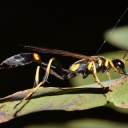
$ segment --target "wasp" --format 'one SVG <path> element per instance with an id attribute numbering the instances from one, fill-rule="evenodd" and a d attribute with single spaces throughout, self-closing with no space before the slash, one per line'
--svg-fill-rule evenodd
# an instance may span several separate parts
<path id="1" fill-rule="evenodd" d="M 27 99 L 35 92 L 37 88 L 46 82 L 47 82 L 49 74 L 51 74 L 58 78 L 62 80 L 70 79 L 77 76 L 78 74 L 82 74 L 82 75 L 84 79 L 88 77 L 88 75 L 92 74 L 96 83 L 98 83 L 103 89 L 104 87 L 97 76 L 97 73 L 102 72 L 102 73 L 106 73 L 109 79 L 111 79 L 110 72 L 109 72 L 112 67 L 117 73 L 121 74 L 126 75 L 125 66 L 126 61 L 125 58 L 128 53 L 126 53 L 122 59 L 114 58 L 111 60 L 102 56 L 88 56 L 80 54 L 70 52 L 62 50 L 46 48 L 42 47 L 31 46 L 23 45 L 21 46 L 24 47 L 24 48 L 35 52 L 44 53 L 56 54 L 60 55 L 67 56 L 79 59 L 81 59 L 75 62 L 70 66 L 69 65 L 69 69 L 64 69 L 56 58 L 51 58 L 48 63 L 44 63 L 41 59 L 40 55 L 36 53 L 22 53 L 12 56 L 9 58 L 8 58 L 0 64 L 0 69 L 17 67 L 27 65 L 31 63 L 38 63 L 36 64 L 41 67 L 46 71 L 42 81 L 39 84 L 38 76 L 39 78 L 39 67 L 38 68 L 37 72 L 36 70 L 36 75 L 34 85 L 34 87 L 29 94 L 25 97 L 24 97 L 22 101 Z"/>
<path id="2" fill-rule="evenodd" d="M 94 78 L 94 79 L 100 86 L 104 88 L 104 87 L 101 83 L 98 77 L 97 78 L 97 73 L 102 72 L 102 73 L 106 73 L 109 79 L 111 79 L 110 72 L 109 72 L 112 67 L 117 73 L 121 74 L 126 75 L 125 66 L 126 61 L 125 58 L 127 54 L 127 52 L 122 59 L 114 58 L 111 60 L 102 56 L 88 56 L 79 54 L 66 51 L 54 49 L 44 48 L 43 47 L 29 46 L 24 45 L 23 47 L 30 50 L 42 53 L 46 53 L 57 54 L 65 56 L 73 57 L 81 60 L 79 60 L 75 62 L 70 66 L 68 70 L 63 69 L 62 66 L 59 66 L 59 70 L 61 73 L 61 77 L 64 79 L 70 79 L 78 75 L 78 74 L 82 74 L 83 78 L 85 79 L 88 75 L 92 74 Z M 46 76 L 48 76 L 50 69 L 51 64 L 53 60 L 56 61 L 54 60 L 58 61 L 55 58 L 51 58 L 48 64 L 48 67 L 46 71 Z M 56 63 L 58 63 L 57 61 Z M 60 65 L 59 63 L 58 65 Z"/>

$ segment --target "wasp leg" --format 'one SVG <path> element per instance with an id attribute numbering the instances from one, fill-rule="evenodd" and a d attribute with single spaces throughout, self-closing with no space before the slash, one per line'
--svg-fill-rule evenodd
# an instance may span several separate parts
<path id="1" fill-rule="evenodd" d="M 50 69 L 51 65 L 53 62 L 54 61 L 56 61 L 55 58 L 51 58 L 49 61 L 49 63 L 47 65 L 46 71 L 42 81 L 37 85 L 35 85 L 35 87 L 31 89 L 30 93 L 23 98 L 18 104 L 16 104 L 14 108 L 15 108 L 23 101 L 29 98 L 38 88 L 46 82 L 50 73 Z M 37 84 L 39 81 L 39 67 L 37 67 L 37 69 L 35 77 L 35 83 Z M 61 70 L 63 70 L 62 68 Z M 65 71 L 67 71 L 66 69 Z"/>
<path id="2" fill-rule="evenodd" d="M 119 73 L 119 72 L 115 66 L 114 65 L 112 61 L 108 59 L 106 59 L 105 66 L 107 68 L 109 64 L 110 64 L 110 65 L 115 71 Z M 110 72 L 107 70 L 106 73 L 109 79 L 111 80 Z"/>
<path id="3" fill-rule="evenodd" d="M 39 74 L 40 66 L 38 66 L 36 70 L 35 78 L 34 82 L 34 86 L 32 87 L 36 87 L 39 83 Z M 54 70 L 50 69 L 50 72 L 49 73 L 62 80 L 64 80 L 64 78 L 56 73 Z M 46 72 L 46 68 L 41 66 L 41 68 L 45 70 Z M 53 66 L 52 67 L 53 69 Z M 50 68 L 51 68 L 51 67 L 50 66 Z M 54 66 L 54 68 L 55 68 L 55 67 Z"/>
<path id="4" fill-rule="evenodd" d="M 58 62 L 60 61 L 58 61 L 55 59 L 54 58 L 53 65 L 50 66 L 50 72 L 49 73 L 54 76 L 62 80 L 66 79 L 66 76 L 71 72 L 69 70 L 62 68 L 61 64 Z M 42 62 L 40 64 L 41 68 L 42 68 L 46 71 L 47 66 L 48 65 Z"/>
<path id="5" fill-rule="evenodd" d="M 50 69 L 52 66 L 53 68 L 52 63 L 56 63 L 56 67 L 57 65 L 56 69 L 57 67 L 61 73 L 61 76 L 62 74 L 64 79 L 66 77 L 64 73 L 64 72 L 68 73 L 69 71 L 65 69 L 62 68 L 60 64 L 55 58 L 51 58 L 49 61 L 48 65 L 47 66 L 45 74 L 43 78 L 42 82 L 41 82 L 37 85 L 36 86 L 36 87 L 32 89 L 32 91 L 22 100 L 25 100 L 29 98 L 29 96 L 31 96 L 37 89 L 39 87 L 45 83 L 46 82 L 47 82 L 49 74 L 50 74 Z M 38 81 L 38 77 L 37 78 L 36 76 L 35 81 Z M 38 69 L 36 73 L 39 74 L 39 73 Z M 37 76 L 39 76 L 38 74 Z M 55 73 L 56 73 L 56 72 L 55 71 Z"/>
<path id="6" fill-rule="evenodd" d="M 37 85 L 36 86 L 36 87 L 32 89 L 30 93 L 25 97 L 22 99 L 24 100 L 28 99 L 38 88 L 39 87 L 47 81 L 49 75 L 50 69 L 50 67 L 54 59 L 55 58 L 51 58 L 49 61 L 48 66 L 47 64 L 47 68 L 45 74 L 43 78 L 43 81 L 41 82 Z"/>
<path id="7" fill-rule="evenodd" d="M 37 66 L 35 77 L 34 86 L 32 87 L 36 87 L 39 83 L 39 74 L 40 66 Z"/>
<path id="8" fill-rule="evenodd" d="M 110 72 L 107 70 L 106 73 L 109 79 L 110 81 L 111 79 Z"/>
<path id="9" fill-rule="evenodd" d="M 27 94 L 20 102 L 15 105 L 14 109 L 23 101 L 29 98 L 39 87 L 47 81 L 49 75 L 50 69 L 50 65 L 51 67 L 52 62 L 54 59 L 55 58 L 51 58 L 49 61 L 48 65 L 47 66 L 45 74 L 43 78 L 43 81 L 41 82 L 37 85 L 35 86 L 37 87 L 32 88 L 30 92 L 30 93 Z M 38 74 L 38 68 L 36 73 Z M 38 83 L 38 78 L 36 78 L 36 79 Z"/>
<path id="10" fill-rule="evenodd" d="M 96 67 L 94 61 L 92 61 L 93 69 L 93 73 L 94 79 L 103 89 L 104 87 L 98 78 L 97 75 Z"/>
<path id="11" fill-rule="evenodd" d="M 58 62 L 55 58 L 53 62 L 52 60 L 53 65 L 50 65 L 49 74 L 53 75 L 58 78 L 62 80 L 66 79 L 67 74 L 69 74 L 69 70 L 62 68 L 61 64 L 59 62 L 59 60 Z M 35 88 L 39 83 L 39 66 L 36 71 L 35 79 L 34 86 Z M 47 69 L 48 64 L 47 64 L 43 62 L 39 63 L 40 67 L 46 71 Z"/>
<path id="12" fill-rule="evenodd" d="M 62 74 L 59 74 L 58 71 L 55 71 L 59 69 L 57 68 L 59 67 L 51 65 L 50 70 L 50 74 L 58 78 L 59 79 L 64 80 L 64 77 L 63 79 Z M 39 62 L 41 63 L 37 63 L 42 69 L 46 71 L 46 69 L 48 64 L 43 62 Z M 64 68 L 60 69 L 67 73 L 69 71 L 66 69 L 62 69 Z"/>
<path id="13" fill-rule="evenodd" d="M 21 104 L 23 100 L 25 100 L 34 93 L 33 90 L 34 89 L 38 87 L 36 87 L 38 83 L 38 86 L 40 86 L 39 83 L 39 74 L 40 66 L 38 66 L 36 70 L 36 72 L 34 84 L 32 91 L 25 97 L 19 102 L 14 106 L 14 110 L 19 104 Z"/>
<path id="14" fill-rule="evenodd" d="M 69 73 L 66 77 L 66 79 L 70 79 L 75 77 L 77 74 L 74 72 Z"/>
<path id="15" fill-rule="evenodd" d="M 111 66 L 115 71 L 119 73 L 119 72 L 112 62 L 111 60 L 107 59 Z"/>
<path id="16" fill-rule="evenodd" d="M 57 62 L 55 58 L 51 58 L 49 61 L 48 65 L 47 66 L 45 74 L 43 78 L 42 83 L 41 81 L 38 85 L 37 84 L 35 88 L 33 88 L 31 92 L 24 98 L 22 99 L 25 100 L 28 98 L 30 97 L 28 96 L 31 96 L 37 89 L 39 87 L 45 83 L 48 79 L 48 77 L 50 73 L 50 69 L 51 65 L 53 62 Z M 38 68 L 36 74 L 37 74 L 35 78 L 36 83 L 38 83 L 39 71 L 39 69 Z M 62 69 L 61 68 L 61 70 L 62 70 Z M 67 71 L 67 70 L 66 69 L 66 71 Z"/>
<path id="17" fill-rule="evenodd" d="M 55 71 L 52 69 L 50 69 L 50 74 L 61 80 L 64 80 L 64 78 Z M 46 71 L 46 67 L 41 67 L 42 69 Z"/>

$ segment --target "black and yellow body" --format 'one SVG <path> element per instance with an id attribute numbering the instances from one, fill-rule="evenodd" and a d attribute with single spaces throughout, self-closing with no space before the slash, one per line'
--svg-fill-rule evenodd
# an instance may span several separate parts
<path id="1" fill-rule="evenodd" d="M 111 79 L 109 71 L 112 67 L 117 73 L 122 74 L 126 74 L 125 69 L 125 61 L 123 57 L 123 59 L 121 59 L 115 58 L 111 60 L 106 58 L 102 56 L 91 56 L 91 57 L 83 55 L 70 52 L 61 50 L 53 49 L 42 48 L 38 47 L 28 46 L 23 46 L 26 48 L 34 51 L 41 52 L 46 52 L 54 54 L 58 54 L 66 56 L 72 56 L 70 57 L 81 58 L 70 66 L 69 69 L 64 69 L 61 65 L 55 58 L 51 58 L 52 61 L 51 64 L 47 63 L 44 63 L 38 53 L 21 53 L 13 56 L 7 59 L 0 64 L 0 69 L 6 68 L 10 68 L 22 66 L 35 62 L 49 73 L 45 73 L 48 74 L 50 73 L 60 79 L 64 80 L 65 79 L 70 79 L 76 76 L 78 75 L 76 74 L 82 74 L 83 78 L 85 78 L 89 75 L 91 74 L 94 76 L 94 80 L 101 86 L 103 87 L 103 86 L 97 76 L 97 73 L 101 72 L 102 73 L 106 73 L 109 79 Z M 47 68 L 49 69 L 46 69 Z"/>
<path id="2" fill-rule="evenodd" d="M 98 71 L 99 72 L 106 73 L 109 79 L 111 79 L 109 71 L 109 69 L 113 68 L 117 73 L 122 74 L 126 74 L 125 69 L 125 64 L 126 60 L 124 60 L 124 59 L 128 53 L 125 54 L 123 58 L 123 59 L 114 58 L 111 60 L 102 56 L 88 56 L 79 54 L 66 51 L 54 49 L 51 49 L 42 47 L 30 46 L 22 45 L 23 48 L 36 52 L 45 53 L 56 54 L 64 56 L 67 56 L 75 58 L 80 59 L 70 66 L 68 70 L 66 70 L 62 68 L 59 67 L 60 72 L 63 72 L 60 75 L 65 79 L 70 79 L 74 77 L 78 74 L 82 74 L 84 79 L 85 78 L 90 74 L 93 74 L 94 78 L 97 83 L 103 87 L 103 86 L 100 82 L 97 76 Z M 56 61 L 56 59 L 53 60 Z M 55 67 L 57 68 L 56 65 Z"/>
<path id="3" fill-rule="evenodd" d="M 101 72 L 102 73 L 106 73 L 109 79 L 111 79 L 109 71 L 112 68 L 117 72 L 120 74 L 126 74 L 125 69 L 125 60 L 122 60 L 115 58 L 111 60 L 107 59 L 102 56 L 93 56 L 94 60 L 87 60 L 83 59 L 75 62 L 75 63 L 70 66 L 68 75 L 65 77 L 68 79 L 70 79 L 74 77 L 78 74 L 82 74 L 84 79 L 85 78 L 90 74 L 93 74 L 94 78 L 97 83 L 103 87 L 103 86 L 100 82 L 97 76 L 97 73 Z"/>
<path id="4" fill-rule="evenodd" d="M 82 77 L 85 78 L 90 74 L 93 74 L 95 70 L 97 72 L 95 73 L 103 72 L 101 73 L 108 72 L 110 68 L 112 68 L 117 72 L 121 74 L 125 74 L 126 73 L 125 70 L 125 62 L 119 59 L 114 59 L 110 60 L 100 56 L 96 56 L 94 58 L 96 59 L 92 60 L 84 60 L 84 59 L 77 61 L 73 64 L 71 65 L 69 69 L 70 73 L 68 75 L 69 79 L 73 77 L 73 73 L 75 76 L 79 73 L 80 73 L 84 76 Z"/>

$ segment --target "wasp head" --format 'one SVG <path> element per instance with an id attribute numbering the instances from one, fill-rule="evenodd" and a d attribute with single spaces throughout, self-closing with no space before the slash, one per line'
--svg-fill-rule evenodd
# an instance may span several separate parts
<path id="1" fill-rule="evenodd" d="M 112 60 L 112 61 L 114 65 L 114 66 L 118 71 L 120 74 L 126 74 L 125 67 L 125 60 L 122 59 L 122 60 L 115 58 L 113 59 Z"/>

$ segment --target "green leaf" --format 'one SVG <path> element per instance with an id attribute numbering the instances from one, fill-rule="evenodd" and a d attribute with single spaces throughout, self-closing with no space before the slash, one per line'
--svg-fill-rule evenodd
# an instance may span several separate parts
<path id="1" fill-rule="evenodd" d="M 30 100 L 23 101 L 22 103 L 18 105 L 14 110 L 14 108 L 18 102 L 27 95 L 30 91 L 30 89 L 28 90 L 21 91 L 8 96 L 0 99 L 0 122 L 5 122 L 14 118 L 17 117 L 30 113 L 37 112 L 37 111 L 54 110 L 63 110 L 68 111 L 83 110 L 101 106 L 105 105 L 107 102 L 107 100 L 104 94 L 105 94 L 105 90 L 102 88 L 97 84 L 92 84 L 94 85 L 82 86 L 78 88 L 64 88 L 46 87 L 48 88 L 41 87 L 32 95 Z"/>
<path id="2" fill-rule="evenodd" d="M 67 111 L 84 110 L 97 107 L 107 105 L 108 101 L 114 103 L 114 105 L 124 108 L 128 108 L 128 81 L 128 76 L 126 75 L 117 80 L 110 80 L 102 83 L 106 89 L 106 91 L 97 84 L 93 84 L 76 87 L 63 88 L 51 87 L 42 87 L 38 88 L 36 92 L 30 97 L 30 99 L 23 101 L 16 108 L 16 105 L 32 90 L 30 89 L 26 90 L 17 92 L 13 94 L 0 99 L 0 123 L 8 121 L 17 117 L 31 113 L 42 111 L 51 110 L 63 110 Z M 108 86 L 111 91 L 108 92 L 107 87 L 108 89 Z"/>
<path id="3" fill-rule="evenodd" d="M 124 76 L 111 84 L 112 85 L 108 88 L 112 91 L 110 91 L 106 94 L 108 101 L 113 103 L 115 106 L 124 108 L 128 108 L 128 76 L 126 76 L 128 75 Z"/>
<path id="4" fill-rule="evenodd" d="M 121 49 L 123 49 L 128 50 L 128 26 L 121 26 L 123 27 L 118 27 L 114 29 L 114 30 L 107 40 L 109 43 Z M 105 39 L 106 39 L 108 35 L 109 35 L 112 30 L 113 29 L 110 29 L 106 31 L 104 35 Z"/>

